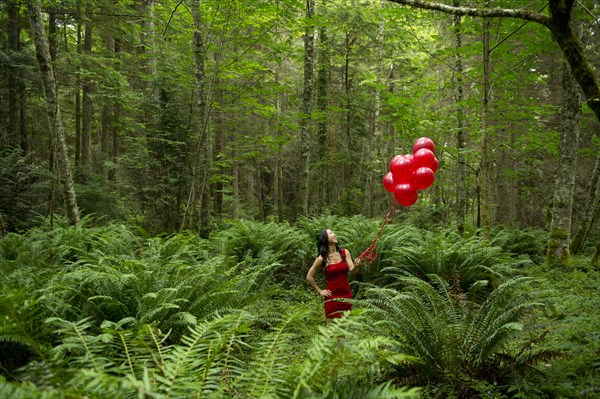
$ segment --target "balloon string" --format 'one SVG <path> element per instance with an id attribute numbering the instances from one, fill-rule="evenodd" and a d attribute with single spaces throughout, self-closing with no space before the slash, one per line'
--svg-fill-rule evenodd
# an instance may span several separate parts
<path id="1" fill-rule="evenodd" d="M 371 245 L 360 255 L 356 258 L 356 262 L 357 261 L 363 258 L 369 261 L 374 261 L 377 257 L 376 247 L 376 243 L 381 234 L 383 229 L 394 212 L 395 206 L 398 200 L 394 199 L 391 207 L 383 223 Z"/>

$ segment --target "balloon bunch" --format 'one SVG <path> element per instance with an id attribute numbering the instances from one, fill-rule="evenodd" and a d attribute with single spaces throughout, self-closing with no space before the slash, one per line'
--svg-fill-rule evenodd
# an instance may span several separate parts
<path id="1" fill-rule="evenodd" d="M 439 162 L 434 154 L 435 148 L 434 142 L 430 139 L 426 137 L 421 137 L 414 143 L 413 147 L 412 154 L 401 155 L 397 155 L 392 158 L 389 165 L 389 172 L 383 177 L 383 185 L 385 189 L 393 194 L 398 203 L 404 206 L 411 206 L 416 203 L 418 196 L 418 191 L 424 190 L 433 184 L 435 177 L 435 172 L 438 170 Z"/>

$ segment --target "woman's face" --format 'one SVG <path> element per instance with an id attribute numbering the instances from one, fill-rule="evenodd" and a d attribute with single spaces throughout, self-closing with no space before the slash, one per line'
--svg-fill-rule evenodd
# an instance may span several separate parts
<path id="1" fill-rule="evenodd" d="M 332 231 L 331 230 L 327 230 L 328 239 L 328 243 L 331 244 L 337 244 L 337 238 L 336 234 Z"/>

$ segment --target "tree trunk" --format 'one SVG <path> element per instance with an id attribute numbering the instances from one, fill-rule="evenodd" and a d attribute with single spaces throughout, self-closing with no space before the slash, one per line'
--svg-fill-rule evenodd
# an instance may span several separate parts
<path id="1" fill-rule="evenodd" d="M 84 77 L 82 80 L 82 122 L 81 145 L 81 165 L 86 172 L 89 172 L 91 164 L 91 124 L 93 112 L 92 107 L 91 93 L 92 91 L 92 83 L 90 77 Z M 92 9 L 90 4 L 86 9 L 87 20 L 84 29 L 84 41 L 83 50 L 84 56 L 90 56 L 92 49 L 92 28 L 93 30 L 91 14 Z"/>
<path id="2" fill-rule="evenodd" d="M 195 151 L 193 155 L 195 161 L 192 166 L 191 176 L 192 180 L 182 226 L 186 226 L 186 217 L 190 218 L 187 225 L 192 228 L 194 214 L 198 213 L 199 221 L 199 232 L 203 235 L 207 233 L 210 226 L 210 188 L 208 183 L 210 171 L 210 147 L 208 131 L 208 111 L 206 73 L 206 48 L 204 41 L 203 25 L 200 0 L 192 0 L 191 8 L 194 24 L 192 50 L 194 55 L 195 71 L 195 87 L 194 96 L 196 100 L 193 113 L 195 116 L 194 131 L 197 135 L 197 141 Z"/>
<path id="3" fill-rule="evenodd" d="M 580 219 L 581 221 L 575 235 L 574 235 L 570 245 L 571 254 L 576 254 L 580 252 L 584 245 L 590 231 L 592 227 L 597 220 L 600 207 L 600 152 L 597 156 L 594 169 L 592 175 L 588 188 L 588 196 L 584 206 L 584 210 Z"/>
<path id="4" fill-rule="evenodd" d="M 329 102 L 328 93 L 330 64 L 329 49 L 329 42 L 327 38 L 327 30 L 324 25 L 320 29 L 318 50 L 317 55 L 317 75 L 315 85 L 315 100 L 317 112 L 316 134 L 317 138 L 318 146 L 316 153 L 316 157 L 321 160 L 329 156 L 328 137 L 328 108 Z M 316 181 L 314 193 L 315 206 L 320 209 L 325 203 L 329 203 L 328 174 L 325 169 L 327 166 L 320 163 L 321 165 L 315 175 L 314 181 Z"/>
<path id="5" fill-rule="evenodd" d="M 107 164 L 110 159 L 110 147 L 112 135 L 113 121 L 113 105 L 105 98 L 102 106 L 100 140 L 100 160 L 99 168 L 100 174 L 104 177 L 108 177 L 107 169 L 106 168 Z M 110 57 L 114 51 L 114 42 L 113 38 L 110 34 L 106 34 L 105 39 L 105 47 L 107 55 Z"/>
<path id="6" fill-rule="evenodd" d="M 26 122 L 26 88 L 23 79 L 22 67 L 11 60 L 10 66 L 11 70 L 8 80 L 6 84 L 8 88 L 8 120 L 6 133 L 6 137 L 0 137 L 0 149 L 6 144 L 7 147 L 20 147 L 22 154 L 27 154 L 29 150 L 29 142 L 27 137 Z M 21 18 L 16 0 L 9 0 L 6 5 L 8 16 L 7 26 L 8 42 L 8 48 L 13 54 L 17 54 L 21 52 L 20 32 L 21 32 Z"/>
<path id="7" fill-rule="evenodd" d="M 50 128 L 55 144 L 54 148 L 59 162 L 63 183 L 63 193 L 66 206 L 66 211 L 68 219 L 71 225 L 75 225 L 79 223 L 79 212 L 72 177 L 64 134 L 57 94 L 56 85 L 48 44 L 42 18 L 39 0 L 28 0 L 27 3 L 30 19 L 32 36 L 35 42 L 36 54 L 42 76 L 42 79 L 46 101 Z"/>
<path id="8" fill-rule="evenodd" d="M 462 103 L 464 92 L 462 55 L 459 53 L 462 47 L 461 20 L 461 16 L 455 14 L 453 23 L 455 44 L 455 79 L 454 83 L 455 89 L 456 117 L 456 131 L 457 161 L 456 178 L 457 186 L 456 209 L 457 226 L 459 234 L 462 236 L 465 228 L 465 221 L 467 197 L 466 186 L 466 162 L 465 158 L 466 134 L 464 127 L 464 112 Z M 454 1 L 454 5 L 458 6 L 458 1 Z"/>
<path id="9" fill-rule="evenodd" d="M 381 173 L 378 169 L 371 166 L 374 165 L 376 157 L 380 158 L 381 154 L 380 148 L 381 136 L 380 118 L 381 108 L 381 91 L 384 69 L 383 65 L 385 37 L 385 19 L 383 15 L 384 1 L 381 0 L 379 6 L 380 11 L 379 20 L 379 27 L 377 40 L 378 44 L 377 77 L 377 86 L 374 93 L 374 104 L 371 118 L 369 122 L 369 130 L 367 154 L 367 165 L 370 165 L 367 172 L 367 180 L 366 185 L 367 193 L 365 214 L 370 218 L 374 217 L 374 193 L 379 192 L 375 187 L 376 182 L 381 180 L 376 178 L 376 174 Z"/>
<path id="10" fill-rule="evenodd" d="M 216 163 L 215 169 L 216 173 L 223 176 L 226 172 L 223 163 L 226 157 L 225 150 L 225 133 L 227 130 L 224 120 L 224 113 L 221 109 L 217 108 L 214 111 L 215 136 L 214 139 L 213 158 Z M 223 193 L 225 187 L 223 178 L 219 177 L 213 184 L 212 190 L 213 192 L 213 208 L 216 215 L 222 216 L 224 211 L 223 206 L 223 202 L 224 198 Z M 217 102 L 221 104 L 223 103 L 223 92 L 219 91 L 217 94 Z"/>
<path id="11" fill-rule="evenodd" d="M 489 108 L 490 86 L 489 82 L 490 78 L 490 19 L 485 17 L 483 28 L 483 92 L 482 115 L 482 127 L 483 135 L 482 139 L 480 177 L 481 196 L 480 200 L 481 212 L 481 226 L 484 240 L 489 242 L 490 238 L 490 191 L 489 187 L 490 179 L 489 151 L 488 147 L 489 143 Z"/>
<path id="12" fill-rule="evenodd" d="M 554 181 L 552 216 L 546 261 L 546 265 L 566 268 L 570 268 L 570 253 L 569 249 L 576 167 L 577 154 L 579 145 L 579 137 L 581 110 L 579 89 L 571 77 L 566 61 L 563 66 L 563 104 L 561 118 L 561 127 L 558 165 Z"/>
<path id="13" fill-rule="evenodd" d="M 82 84 L 81 75 L 81 65 L 79 65 L 79 72 L 76 77 L 75 82 L 75 102 L 74 106 L 75 108 L 74 112 L 75 124 L 75 168 L 81 166 L 81 149 L 82 135 L 81 120 L 82 122 L 81 113 L 82 106 L 81 91 Z M 77 53 L 81 53 L 81 23 L 77 20 L 77 31 L 76 35 L 77 39 Z"/>
<path id="14" fill-rule="evenodd" d="M 117 165 L 120 152 L 119 143 L 120 145 L 120 131 L 121 105 L 120 100 L 117 100 L 113 107 L 112 130 L 112 147 L 109 155 L 111 163 L 111 166 L 109 171 L 108 178 L 111 181 L 116 181 L 117 177 Z M 120 57 L 121 47 L 121 43 L 119 39 L 115 39 L 114 44 L 114 52 L 117 59 Z M 116 65 L 120 65 L 119 61 Z"/>
<path id="15" fill-rule="evenodd" d="M 304 72 L 303 89 L 300 122 L 300 166 L 298 196 L 298 208 L 296 216 L 303 215 L 307 215 L 309 211 L 309 193 L 310 171 L 310 148 L 312 121 L 313 76 L 314 64 L 314 25 L 312 21 L 314 14 L 314 0 L 306 0 L 306 12 L 307 26 L 305 27 L 304 42 Z"/>

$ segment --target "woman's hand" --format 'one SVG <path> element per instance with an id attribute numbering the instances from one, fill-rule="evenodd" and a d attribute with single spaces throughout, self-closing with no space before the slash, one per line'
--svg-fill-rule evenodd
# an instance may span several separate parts
<path id="1" fill-rule="evenodd" d="M 328 297 L 332 295 L 332 292 L 330 290 L 324 289 L 326 290 L 321 290 L 320 289 L 319 294 L 324 297 Z"/>

